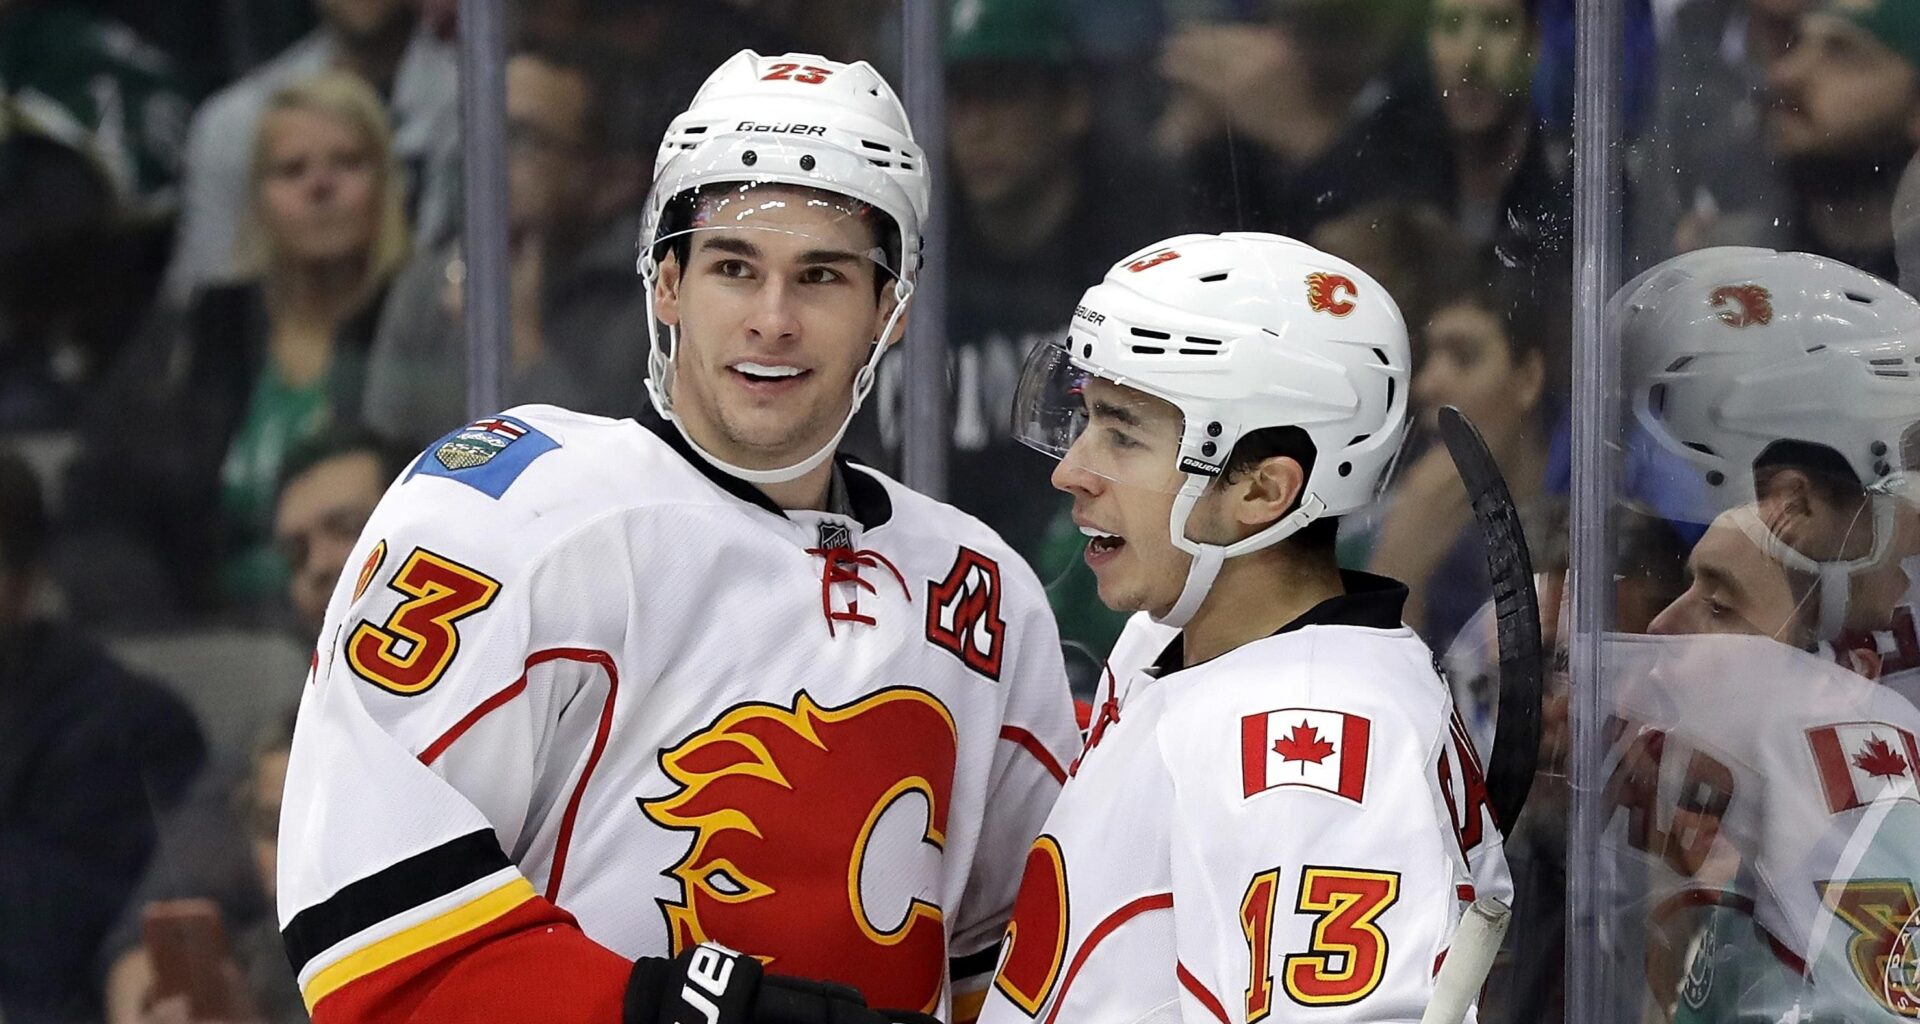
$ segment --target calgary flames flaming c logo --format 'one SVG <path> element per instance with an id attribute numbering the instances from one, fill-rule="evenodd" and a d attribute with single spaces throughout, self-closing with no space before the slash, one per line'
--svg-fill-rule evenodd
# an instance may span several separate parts
<path id="1" fill-rule="evenodd" d="M 1771 323 L 1774 314 L 1770 292 L 1763 286 L 1752 284 L 1722 286 L 1713 290 L 1709 295 L 1710 306 L 1721 311 L 1717 317 L 1730 327 L 1740 328 Z"/>
<path id="2" fill-rule="evenodd" d="M 955 724 L 948 710 L 925 691 L 894 687 L 839 708 L 822 708 L 803 690 L 791 709 L 769 704 L 744 704 L 661 755 L 662 766 L 680 788 L 664 798 L 640 801 L 645 814 L 664 827 L 694 832 L 691 849 L 667 872 L 680 883 L 681 899 L 662 902 L 676 952 L 708 939 L 756 954 L 777 973 L 836 980 L 859 988 L 872 1006 L 935 1011 L 948 964 L 941 907 L 920 898 L 901 897 L 896 905 L 868 906 L 861 879 L 869 845 L 884 814 L 902 800 L 915 799 L 920 842 L 943 849 L 957 748 Z"/>
<path id="3" fill-rule="evenodd" d="M 1321 272 L 1316 272 L 1308 275 L 1306 279 L 1308 303 L 1312 311 L 1328 313 L 1337 317 L 1343 317 L 1354 311 L 1357 292 L 1356 284 L 1349 278 L 1343 275 Z"/>

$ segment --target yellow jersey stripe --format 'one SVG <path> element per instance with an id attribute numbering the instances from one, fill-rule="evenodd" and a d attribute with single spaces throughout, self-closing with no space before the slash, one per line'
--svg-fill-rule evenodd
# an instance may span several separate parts
<path id="1" fill-rule="evenodd" d="M 517 878 L 492 891 L 350 954 L 317 973 L 303 990 L 303 998 L 309 1013 L 326 996 L 355 980 L 421 951 L 477 928 L 511 911 L 536 895 L 532 884 L 524 878 Z"/>

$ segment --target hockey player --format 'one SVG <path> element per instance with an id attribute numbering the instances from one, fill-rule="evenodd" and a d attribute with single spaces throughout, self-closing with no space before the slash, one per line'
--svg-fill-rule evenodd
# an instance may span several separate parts
<path id="1" fill-rule="evenodd" d="M 854 985 L 876 1006 L 965 1017 L 988 983 L 1025 854 L 1062 780 L 1076 735 L 1054 628 L 1039 583 L 998 537 L 971 518 L 834 454 L 899 327 L 916 279 L 929 173 L 894 91 L 868 64 L 742 51 L 715 71 L 664 138 L 641 239 L 640 271 L 657 319 L 648 384 L 658 419 L 616 421 L 532 405 L 474 422 L 431 446 L 385 495 L 331 601 L 294 739 L 281 831 L 280 920 L 307 1004 L 318 1022 L 753 1020 L 770 1000 L 850 1022 L 878 1020 L 844 989 L 782 981 L 779 974 Z"/>
<path id="2" fill-rule="evenodd" d="M 1666 504 L 1667 515 L 1710 525 L 1689 556 L 1690 588 L 1652 622 L 1653 637 L 1612 636 L 1601 654 L 1613 697 L 1606 795 L 1612 813 L 1605 846 L 1615 962 L 1635 965 L 1615 991 L 1616 1012 L 1633 1012 L 1644 999 L 1682 1021 L 1890 1021 L 1920 1017 L 1920 788 L 1920 709 L 1875 678 L 1900 647 L 1860 648 L 1859 639 L 1896 625 L 1920 523 L 1908 487 L 1920 408 L 1920 303 L 1868 274 L 1819 256 L 1754 249 L 1710 249 L 1678 256 L 1636 278 L 1616 300 L 1629 396 L 1638 426 L 1681 467 Z"/>
<path id="3" fill-rule="evenodd" d="M 1086 747 L 1031 854 L 984 1022 L 1411 1020 L 1420 1016 L 1461 911 L 1477 892 L 1510 900 L 1511 889 L 1480 774 L 1427 648 L 1399 619 L 1406 588 L 1383 578 L 1339 571 L 1333 553 L 1335 518 L 1369 503 L 1401 442 L 1410 347 L 1393 299 L 1353 265 L 1285 237 L 1244 233 L 1180 236 L 1121 260 L 1081 301 L 1065 341 L 1034 354 L 1016 402 L 1016 433 L 1060 460 L 1053 483 L 1071 495 L 1103 603 L 1140 612 L 1116 646 Z"/>

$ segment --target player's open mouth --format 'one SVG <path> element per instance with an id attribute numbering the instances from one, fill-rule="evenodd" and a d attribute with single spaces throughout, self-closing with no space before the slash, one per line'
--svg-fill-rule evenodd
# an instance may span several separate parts
<path id="1" fill-rule="evenodd" d="M 746 384 L 757 389 L 776 389 L 792 384 L 809 375 L 811 371 L 792 366 L 776 364 L 766 364 L 749 361 L 741 361 L 731 365 L 730 369 Z"/>
<path id="2" fill-rule="evenodd" d="M 1122 537 L 1081 524 L 1080 532 L 1089 538 L 1085 553 L 1085 557 L 1090 566 L 1097 566 L 1111 558 L 1126 543 Z"/>

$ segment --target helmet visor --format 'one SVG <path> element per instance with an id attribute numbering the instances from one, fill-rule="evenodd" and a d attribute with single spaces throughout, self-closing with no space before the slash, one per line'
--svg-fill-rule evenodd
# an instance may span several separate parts
<path id="1" fill-rule="evenodd" d="M 1073 360 L 1062 340 L 1039 345 L 1030 353 L 1015 395 L 1012 435 L 1023 443 L 1070 466 L 1117 484 L 1165 493 L 1178 492 L 1186 479 L 1178 464 L 1184 417 L 1176 405 L 1126 384 L 1123 380 L 1093 372 Z"/>
<path id="2" fill-rule="evenodd" d="M 858 199 L 813 187 L 768 180 L 714 182 L 687 191 L 670 199 L 651 247 L 654 258 L 663 261 L 672 252 L 688 273 L 714 263 L 720 272 L 748 278 L 788 270 L 797 275 L 798 284 L 823 286 L 847 283 L 886 284 L 902 276 L 890 252 L 899 250 L 892 220 L 879 208 Z"/>

